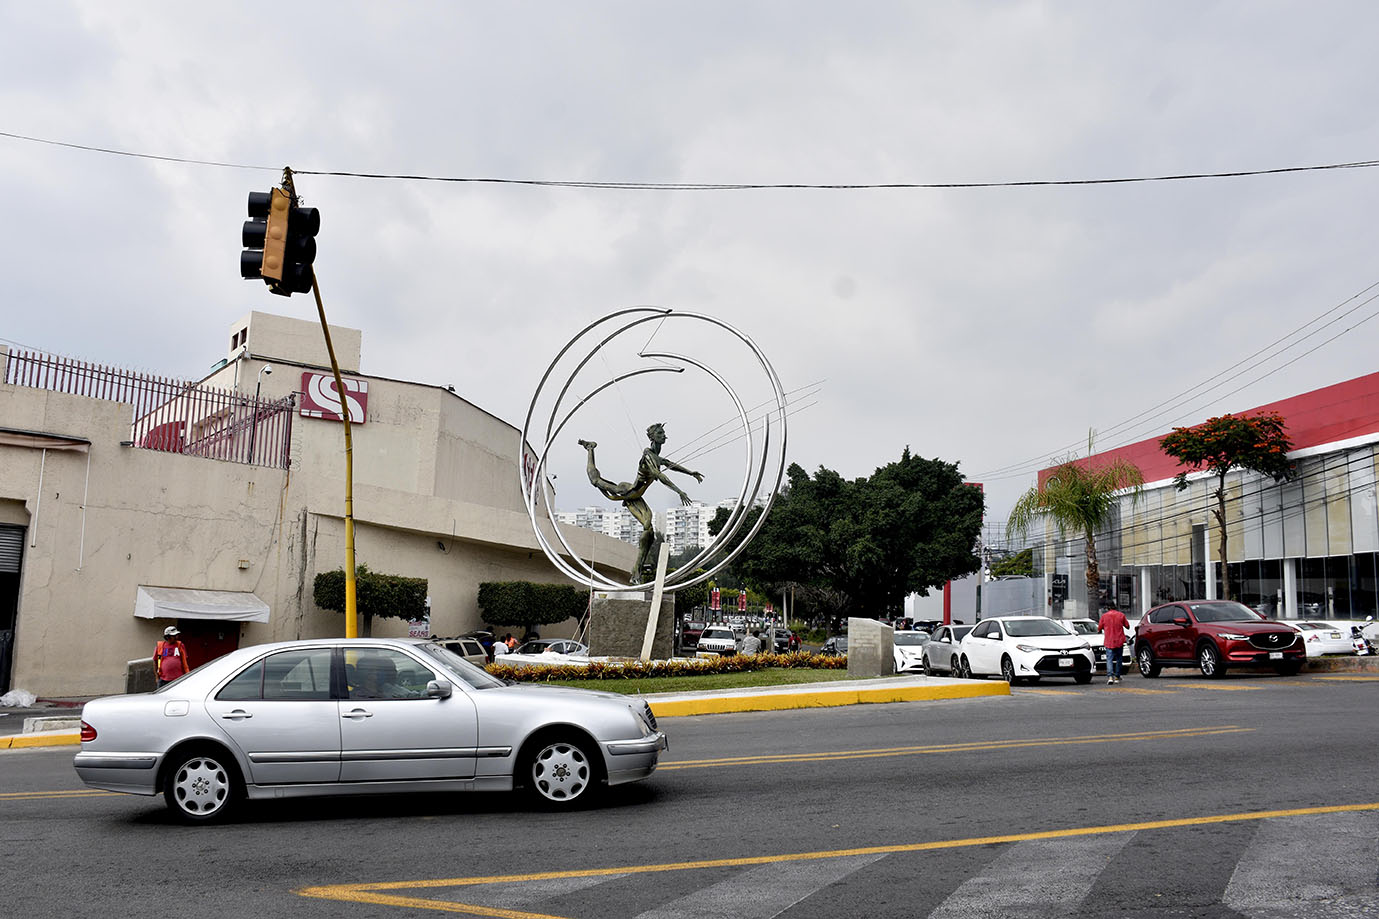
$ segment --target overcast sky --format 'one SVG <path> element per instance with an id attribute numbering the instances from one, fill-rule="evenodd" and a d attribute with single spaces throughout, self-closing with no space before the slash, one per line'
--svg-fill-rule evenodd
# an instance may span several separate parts
<path id="1" fill-rule="evenodd" d="M 0 3 L 0 132 L 126 151 L 267 168 L 225 168 L 110 155 L 0 137 L 1 341 L 119 366 L 199 379 L 225 353 L 230 324 L 253 309 L 315 319 L 311 297 L 275 298 L 237 273 L 246 194 L 275 184 L 282 167 L 459 178 L 660 183 L 983 183 L 1215 173 L 1364 161 L 1379 155 L 1379 6 L 1371 2 L 1219 2 L 749 3 Z M 362 329 L 364 372 L 443 385 L 518 427 L 548 362 L 582 326 L 614 310 L 644 303 L 715 316 L 756 340 L 793 396 L 788 460 L 856 477 L 911 451 L 953 462 L 989 489 L 989 520 L 1000 521 L 1037 471 L 1099 431 L 1103 448 L 1375 371 L 1376 301 L 1295 346 L 1250 357 L 1311 320 L 1331 321 L 1364 300 L 1332 310 L 1379 280 L 1374 168 L 1186 181 L 1049 187 L 643 191 L 299 175 L 296 190 L 323 214 L 316 269 L 331 322 Z M 593 503 L 576 438 L 597 439 L 607 475 L 629 477 L 649 422 L 666 422 L 669 454 L 732 416 L 707 376 L 685 373 L 670 381 L 620 383 L 584 409 L 551 453 L 561 508 Z M 706 502 L 737 494 L 743 461 L 738 444 L 693 459 L 707 481 L 685 487 Z M 655 344 L 726 360 L 733 349 L 665 327 Z M 1155 408 L 1246 358 L 1245 373 L 1177 407 Z"/>

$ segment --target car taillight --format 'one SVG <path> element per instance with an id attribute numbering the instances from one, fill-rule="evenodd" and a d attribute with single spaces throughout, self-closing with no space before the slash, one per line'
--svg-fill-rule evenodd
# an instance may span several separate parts
<path id="1" fill-rule="evenodd" d="M 95 740 L 97 736 L 96 729 L 83 720 L 81 724 L 80 738 L 81 742 L 87 742 Z"/>

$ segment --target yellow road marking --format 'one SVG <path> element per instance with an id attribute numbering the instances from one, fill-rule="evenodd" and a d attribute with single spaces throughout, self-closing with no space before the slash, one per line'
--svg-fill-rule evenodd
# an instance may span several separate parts
<path id="1" fill-rule="evenodd" d="M 993 741 L 974 741 L 958 743 L 842 751 L 789 754 L 765 754 L 711 759 L 663 762 L 658 767 L 659 771 L 736 765 L 748 765 L 830 761 L 838 760 L 983 751 L 1075 744 L 1083 744 L 1138 740 L 1172 739 L 1249 732 L 1255 729 L 1227 725 L 1219 726 L 1109 734 Z"/>
<path id="2" fill-rule="evenodd" d="M 1379 672 L 1371 675 L 1346 675 L 1316 676 L 1314 679 L 1328 681 L 1339 681 L 1374 682 L 1379 681 Z"/>
<path id="3" fill-rule="evenodd" d="M 1121 824 L 1080 827 L 995 836 L 763 856 L 507 875 L 312 886 L 295 890 L 298 895 L 311 898 L 456 913 L 499 919 L 563 919 L 555 916 L 458 902 L 384 893 L 391 890 L 456 888 L 507 883 L 654 873 L 674 871 L 740 867 L 867 855 L 881 855 L 951 849 L 997 844 L 1186 827 L 1290 817 L 1379 810 L 1379 802 L 1225 814 Z"/>
<path id="4" fill-rule="evenodd" d="M 110 796 L 115 796 L 119 793 L 92 789 L 82 790 L 44 791 L 15 792 L 0 793 L 0 800 L 21 800 L 44 799 L 79 798 Z"/>

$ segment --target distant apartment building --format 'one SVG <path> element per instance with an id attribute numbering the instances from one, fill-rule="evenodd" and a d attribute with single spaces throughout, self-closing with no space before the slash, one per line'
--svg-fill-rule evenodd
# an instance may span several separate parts
<path id="1" fill-rule="evenodd" d="M 654 512 L 655 526 L 668 542 L 672 555 L 692 547 L 705 547 L 713 540 L 708 527 L 720 508 L 730 509 L 736 504 L 732 498 L 712 505 L 697 502 Z M 596 506 L 588 506 L 577 510 L 557 512 L 556 516 L 559 523 L 593 530 L 633 544 L 641 538 L 642 528 L 632 515 L 623 508 L 607 508 Z"/>

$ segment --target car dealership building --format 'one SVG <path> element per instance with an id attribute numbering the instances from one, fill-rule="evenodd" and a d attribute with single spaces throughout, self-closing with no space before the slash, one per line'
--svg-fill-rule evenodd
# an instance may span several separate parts
<path id="1" fill-rule="evenodd" d="M 1379 504 L 1376 500 L 1376 464 L 1379 454 L 1379 372 L 1234 414 L 1281 413 L 1292 445 L 1295 477 L 1280 483 L 1251 472 L 1233 472 L 1226 477 L 1228 554 L 1225 560 L 1235 598 L 1273 618 L 1362 619 L 1379 611 Z M 1118 457 L 1138 465 L 1147 483 L 1137 501 L 1123 495 L 1115 511 L 1113 524 L 1095 540 L 1101 577 L 1100 597 L 1089 603 L 1085 581 L 1086 558 L 1082 538 L 1070 533 L 1064 539 L 1048 524 L 1044 533 L 1033 533 L 1036 569 L 1044 576 L 1044 602 L 1050 616 L 1096 616 L 1097 607 L 1116 606 L 1134 617 L 1167 600 L 1215 598 L 1223 596 L 1214 516 L 1216 477 L 1208 473 L 1193 474 L 1185 491 L 1176 490 L 1173 480 L 1180 470 L 1177 460 L 1158 449 L 1162 435 L 1079 460 L 1092 465 Z M 1054 470 L 1041 471 L 1041 482 Z"/>
<path id="2" fill-rule="evenodd" d="M 343 616 L 314 606 L 314 576 L 344 566 L 344 458 L 341 412 L 351 411 L 356 559 L 375 572 L 428 579 L 431 634 L 450 636 L 481 626 L 477 589 L 482 581 L 562 581 L 539 547 L 524 509 L 518 475 L 520 431 L 443 387 L 361 374 L 361 332 L 333 325 L 330 330 L 346 393 L 337 394 L 319 324 L 257 312 L 232 325 L 225 357 L 202 381 L 178 381 L 0 346 L 0 690 L 22 688 L 48 698 L 123 692 L 129 662 L 149 657 L 165 626 L 177 624 L 194 663 L 248 643 L 343 634 Z M 629 571 L 637 549 L 615 539 L 582 535 L 598 567 L 613 574 Z M 374 619 L 374 634 L 406 634 L 407 622 Z"/>

